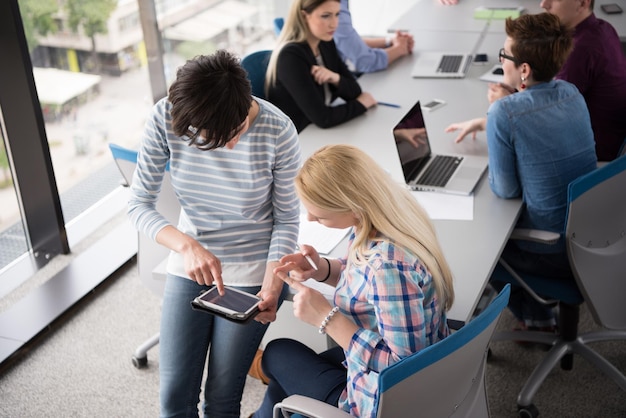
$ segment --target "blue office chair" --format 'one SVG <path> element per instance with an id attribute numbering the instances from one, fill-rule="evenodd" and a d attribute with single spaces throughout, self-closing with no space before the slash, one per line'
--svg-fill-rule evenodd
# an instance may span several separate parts
<path id="1" fill-rule="evenodd" d="M 242 67 L 247 71 L 249 80 L 250 80 L 252 88 L 252 94 L 257 97 L 261 98 L 265 98 L 265 76 L 272 50 L 261 50 L 259 51 L 253 52 L 245 56 L 241 61 Z"/>
<path id="2" fill-rule="evenodd" d="M 532 399 L 552 369 L 559 363 L 564 370 L 573 369 L 573 354 L 578 354 L 615 381 L 620 388 L 626 391 L 626 378 L 617 368 L 590 347 L 588 343 L 615 340 L 626 340 L 626 310 L 623 305 L 626 290 L 626 155 L 615 160 L 571 182 L 568 188 L 568 205 L 565 234 L 568 257 L 574 276 L 569 283 L 549 277 L 519 274 L 501 259 L 494 273 L 494 279 L 517 284 L 525 289 L 538 301 L 548 306 L 559 306 L 559 325 L 558 334 L 535 331 L 520 331 L 498 332 L 492 341 L 511 340 L 548 344 L 551 349 L 530 375 L 517 398 L 518 409 L 520 417 L 536 417 L 539 412 Z M 600 329 L 582 334 L 578 333 L 579 308 L 584 301 Z M 511 238 L 549 242 L 536 232 L 542 231 L 522 230 L 514 233 Z M 546 232 L 547 240 L 555 243 L 560 234 Z"/>
<path id="3" fill-rule="evenodd" d="M 167 248 L 155 242 L 140 232 L 138 238 L 138 250 L 137 261 L 139 277 L 142 283 L 160 298 L 163 294 L 165 281 L 165 269 L 159 266 L 163 266 L 170 252 Z M 180 213 L 180 206 L 172 186 L 169 174 L 169 164 L 167 168 L 168 172 L 164 178 L 156 207 L 161 214 L 172 223 L 176 224 Z M 111 143 L 109 148 L 124 180 L 124 186 L 130 186 L 137 161 L 137 151 L 122 147 Z M 160 336 L 158 332 L 137 347 L 132 357 L 132 362 L 135 367 L 142 368 L 146 366 L 148 361 L 147 354 L 150 349 L 158 344 Z"/>
<path id="4" fill-rule="evenodd" d="M 477 316 L 460 329 L 441 341 L 420 351 L 381 371 L 378 378 L 379 386 L 379 398 L 376 406 L 378 418 L 392 418 L 412 416 L 416 414 L 426 417 L 489 417 L 489 411 L 485 385 L 485 368 L 489 342 L 502 312 L 509 302 L 510 286 L 506 285 L 497 297 Z M 350 415 L 334 406 L 299 395 L 292 395 L 274 406 L 274 418 L 287 417 L 292 413 L 312 418 L 348 418 Z"/>
<path id="5" fill-rule="evenodd" d="M 282 29 L 284 25 L 284 18 L 280 17 L 278 17 L 273 20 L 273 22 L 274 32 L 276 36 L 279 36 Z"/>

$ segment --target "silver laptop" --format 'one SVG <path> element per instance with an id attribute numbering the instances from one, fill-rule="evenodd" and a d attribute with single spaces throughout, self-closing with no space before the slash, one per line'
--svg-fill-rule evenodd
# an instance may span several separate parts
<path id="1" fill-rule="evenodd" d="M 431 52 L 418 52 L 416 60 L 411 73 L 412 77 L 417 78 L 464 78 L 468 68 L 472 61 L 472 53 L 453 53 Z"/>
<path id="2" fill-rule="evenodd" d="M 393 133 L 406 184 L 413 190 L 431 191 L 465 195 L 469 195 L 473 190 L 488 166 L 488 157 L 456 155 L 436 155 L 432 153 L 419 100 L 393 129 Z"/>

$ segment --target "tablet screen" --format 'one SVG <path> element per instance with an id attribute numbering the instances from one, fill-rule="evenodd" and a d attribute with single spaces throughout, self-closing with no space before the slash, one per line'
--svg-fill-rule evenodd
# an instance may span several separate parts
<path id="1" fill-rule="evenodd" d="M 215 287 L 209 291 L 202 295 L 200 298 L 203 302 L 232 311 L 232 313 L 246 313 L 256 305 L 261 300 L 254 295 L 253 295 L 230 288 L 225 288 L 225 294 L 221 297 Z"/>

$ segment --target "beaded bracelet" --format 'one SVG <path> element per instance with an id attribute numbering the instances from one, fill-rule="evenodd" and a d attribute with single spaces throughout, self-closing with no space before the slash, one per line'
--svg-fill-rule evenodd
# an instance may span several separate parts
<path id="1" fill-rule="evenodd" d="M 337 311 L 338 313 L 339 308 L 335 306 L 327 315 L 325 318 L 322 322 L 318 330 L 319 334 L 326 334 L 325 329 L 329 322 L 335 314 Z"/>
<path id="2" fill-rule="evenodd" d="M 331 274 L 331 266 L 330 261 L 325 257 L 321 257 L 325 260 L 326 260 L 328 267 L 328 271 L 326 276 L 323 280 L 319 281 L 320 283 L 324 282 L 328 280 Z"/>

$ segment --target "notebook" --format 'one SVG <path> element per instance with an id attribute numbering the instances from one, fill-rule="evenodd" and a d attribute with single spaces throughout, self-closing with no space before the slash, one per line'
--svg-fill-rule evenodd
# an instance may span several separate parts
<path id="1" fill-rule="evenodd" d="M 413 190 L 429 191 L 468 195 L 472 192 L 488 165 L 488 157 L 459 155 L 436 155 L 432 153 L 420 103 L 419 100 L 408 112 L 393 129 L 394 140 L 400 160 L 406 185 Z"/>
<path id="2" fill-rule="evenodd" d="M 525 8 L 520 6 L 518 7 L 486 7 L 482 6 L 478 7 L 474 10 L 474 19 L 481 19 L 494 20 L 510 18 L 514 19 L 518 17 L 526 12 Z"/>
<path id="3" fill-rule="evenodd" d="M 419 52 L 417 56 L 411 74 L 415 78 L 464 78 L 468 68 L 472 61 L 472 53 L 453 53 L 431 52 Z"/>

